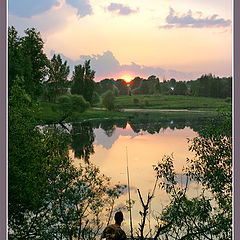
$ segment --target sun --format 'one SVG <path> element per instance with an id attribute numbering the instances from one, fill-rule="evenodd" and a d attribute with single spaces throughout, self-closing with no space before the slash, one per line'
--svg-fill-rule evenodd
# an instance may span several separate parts
<path id="1" fill-rule="evenodd" d="M 129 75 L 125 75 L 120 78 L 123 79 L 126 83 L 130 83 L 133 79 L 133 77 Z"/>

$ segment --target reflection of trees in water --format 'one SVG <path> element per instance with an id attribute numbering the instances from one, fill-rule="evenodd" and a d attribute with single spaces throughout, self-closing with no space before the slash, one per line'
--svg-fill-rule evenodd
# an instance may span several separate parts
<path id="1" fill-rule="evenodd" d="M 84 159 L 85 162 L 89 162 L 89 159 L 90 155 L 94 153 L 94 148 L 93 143 L 95 138 L 93 130 L 92 124 L 88 122 L 84 123 L 73 123 L 72 126 L 71 135 L 72 133 L 72 142 L 71 147 L 72 147 L 74 151 L 75 157 Z"/>
<path id="2" fill-rule="evenodd" d="M 151 134 L 158 133 L 160 131 L 161 127 L 159 123 L 160 122 L 153 121 L 149 121 L 149 120 L 147 121 L 129 121 L 129 123 L 131 126 L 131 127 L 135 133 L 138 133 L 142 131 L 146 131 Z"/>
<path id="3" fill-rule="evenodd" d="M 190 119 L 192 120 L 184 119 L 176 119 L 174 120 L 168 119 L 160 121 L 161 120 L 157 120 L 151 119 L 153 120 L 148 119 L 144 120 L 142 119 L 138 119 L 140 120 L 130 120 L 129 123 L 130 124 L 132 129 L 135 133 L 139 133 L 141 131 L 146 131 L 151 134 L 159 133 L 161 131 L 159 130 L 164 130 L 168 128 L 173 129 L 171 130 L 178 129 L 184 129 L 185 127 L 189 127 L 194 130 L 192 131 L 198 132 L 201 126 L 205 124 L 206 119 Z"/>
<path id="4" fill-rule="evenodd" d="M 163 120 L 149 119 L 141 119 L 121 120 L 105 120 L 93 121 L 92 123 L 88 122 L 80 123 L 73 123 L 71 132 L 72 136 L 72 141 L 71 146 L 74 151 L 75 157 L 84 159 L 85 162 L 89 162 L 89 158 L 91 154 L 94 154 L 94 148 L 93 143 L 95 139 L 94 133 L 93 129 L 99 128 L 99 127 L 103 129 L 108 137 L 112 136 L 117 127 L 120 128 L 125 129 L 128 122 L 135 133 L 139 133 L 144 130 L 150 134 L 154 134 L 169 128 L 173 130 L 176 129 L 183 129 L 186 127 L 190 127 L 193 131 L 198 132 L 201 126 L 203 126 L 206 122 L 206 118 L 198 118 L 186 119 L 188 118 L 183 119 L 181 118 L 173 120 L 169 118 Z"/>
<path id="5" fill-rule="evenodd" d="M 142 131 L 146 131 L 150 134 L 153 134 L 158 133 L 167 129 L 168 128 L 173 129 L 171 130 L 178 129 L 184 129 L 185 127 L 189 127 L 194 130 L 192 131 L 198 132 L 200 129 L 200 127 L 206 124 L 206 118 L 204 117 L 200 117 L 196 116 L 192 117 L 187 117 L 183 118 L 177 118 L 173 119 L 169 117 L 167 117 L 163 120 L 146 118 L 146 119 L 142 118 L 138 118 L 127 120 L 102 120 L 94 121 L 93 124 L 93 128 L 99 128 L 99 127 L 103 129 L 108 137 L 111 137 L 114 132 L 116 129 L 116 127 L 120 128 L 125 129 L 127 125 L 128 122 L 135 133 L 139 133 Z"/>
<path id="6" fill-rule="evenodd" d="M 105 132 L 105 134 L 109 137 L 111 137 L 114 132 L 116 129 L 116 127 L 113 121 L 104 121 L 101 123 L 101 127 Z"/>
<path id="7" fill-rule="evenodd" d="M 116 129 L 116 127 L 125 129 L 127 124 L 127 120 L 122 120 L 123 119 L 119 120 L 111 120 L 101 121 L 100 127 L 103 129 L 108 137 L 111 137 L 114 132 Z"/>

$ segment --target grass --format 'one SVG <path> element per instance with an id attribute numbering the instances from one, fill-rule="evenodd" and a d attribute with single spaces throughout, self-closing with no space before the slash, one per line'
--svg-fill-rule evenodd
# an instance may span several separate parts
<path id="1" fill-rule="evenodd" d="M 225 109 L 225 110 L 231 106 L 229 103 L 225 103 L 224 100 L 219 99 L 203 98 L 199 98 L 193 99 L 193 97 L 171 96 L 137 96 L 141 101 L 148 100 L 149 107 L 148 105 L 143 108 L 158 109 L 190 109 L 190 108 L 186 108 L 186 104 L 184 104 L 184 101 L 189 103 L 189 106 L 199 103 L 198 107 L 191 108 L 193 110 L 207 110 L 207 112 L 162 112 L 158 113 L 156 112 L 152 113 L 134 112 L 110 111 L 91 109 L 88 110 L 83 113 L 74 113 L 71 119 L 66 119 L 66 121 L 77 121 L 92 120 L 113 119 L 111 120 L 126 119 L 128 120 L 133 119 L 148 119 L 165 120 L 169 118 L 173 119 L 186 118 L 186 119 L 200 117 L 211 117 L 217 114 L 216 110 L 220 107 Z M 58 123 L 62 117 L 62 114 L 57 110 L 57 103 L 39 102 L 39 111 L 36 116 L 40 123 Z M 133 98 L 137 98 L 135 96 L 116 97 L 116 104 L 124 108 L 141 108 L 141 106 L 137 106 L 133 102 Z M 200 102 L 209 103 L 204 109 Z"/>
<path id="2" fill-rule="evenodd" d="M 120 96 L 116 98 L 116 105 L 124 109 L 139 109 L 143 108 L 154 109 L 180 109 L 197 110 L 214 111 L 221 110 L 226 110 L 231 111 L 231 103 L 227 103 L 225 99 L 221 99 L 201 97 L 184 96 L 164 95 L 136 95 L 134 96 Z M 134 99 L 138 99 L 138 104 L 134 103 Z"/>
<path id="3" fill-rule="evenodd" d="M 74 113 L 71 119 L 71 121 L 82 121 L 88 119 L 106 119 L 104 118 L 113 119 L 124 119 L 133 117 L 134 113 L 129 113 L 112 111 L 98 110 L 88 109 L 88 110 L 82 113 Z M 41 102 L 39 102 L 39 111 L 36 115 L 36 118 L 44 123 L 55 123 L 59 122 L 62 117 L 62 115 L 59 111 L 55 110 L 57 109 L 57 103 Z M 70 119 L 65 119 L 68 120 Z"/>

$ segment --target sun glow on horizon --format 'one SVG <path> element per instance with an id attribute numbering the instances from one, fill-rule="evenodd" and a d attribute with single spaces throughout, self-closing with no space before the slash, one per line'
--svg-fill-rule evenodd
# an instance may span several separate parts
<path id="1" fill-rule="evenodd" d="M 126 83 L 130 83 L 133 79 L 133 77 L 129 75 L 125 75 L 120 78 L 123 79 Z"/>

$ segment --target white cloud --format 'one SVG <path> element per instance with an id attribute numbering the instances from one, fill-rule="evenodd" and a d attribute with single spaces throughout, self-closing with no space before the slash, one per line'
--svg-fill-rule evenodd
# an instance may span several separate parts
<path id="1" fill-rule="evenodd" d="M 133 9 L 132 9 L 128 6 L 122 4 L 116 3 L 112 3 L 108 6 L 107 10 L 108 8 L 108 11 L 115 12 L 119 15 L 129 15 L 133 13 L 135 13 L 138 11 Z"/>
<path id="2" fill-rule="evenodd" d="M 216 14 L 215 14 L 211 16 L 205 17 L 204 18 L 202 13 L 198 11 L 195 17 L 190 9 L 187 13 L 181 15 L 178 13 L 172 8 L 170 8 L 169 13 L 169 14 L 166 18 L 166 23 L 168 24 L 160 26 L 159 28 L 171 29 L 172 28 L 206 28 L 213 27 L 217 28 L 222 27 L 227 27 L 231 25 L 231 20 L 228 19 L 228 20 L 221 18 Z"/>
<path id="3" fill-rule="evenodd" d="M 164 78 L 171 79 L 169 78 L 174 78 L 177 80 L 191 80 L 201 75 L 200 73 L 187 72 L 183 72 L 175 70 L 166 70 L 160 67 L 156 67 L 141 65 L 137 64 L 133 62 L 130 64 L 121 65 L 115 57 L 111 51 L 107 51 L 102 54 L 92 55 L 81 55 L 78 60 L 74 61 L 66 57 L 62 54 L 60 54 L 64 61 L 67 60 L 68 64 L 70 67 L 71 71 L 73 71 L 75 65 L 83 64 L 85 60 L 91 60 L 91 68 L 96 71 L 95 77 L 97 82 L 105 78 L 115 78 L 122 77 L 118 74 L 127 73 L 131 73 L 134 77 L 138 76 L 147 78 L 151 75 L 155 75 L 161 79 Z M 52 55 L 56 52 L 52 51 L 51 54 Z"/>
<path id="4" fill-rule="evenodd" d="M 15 15 L 9 14 L 9 22 L 8 20 L 10 27 L 11 25 L 16 28 L 20 35 L 22 35 L 25 29 L 34 27 L 35 28 L 39 31 L 40 31 L 44 38 L 53 33 L 59 31 L 65 27 L 70 23 L 70 17 L 74 15 L 76 15 L 77 10 L 71 6 L 66 4 L 62 1 L 63 0 L 59 1 L 60 5 L 51 7 L 52 8 L 40 14 L 33 16 L 29 18 L 25 17 L 20 17 Z"/>

